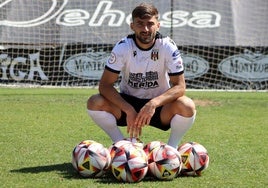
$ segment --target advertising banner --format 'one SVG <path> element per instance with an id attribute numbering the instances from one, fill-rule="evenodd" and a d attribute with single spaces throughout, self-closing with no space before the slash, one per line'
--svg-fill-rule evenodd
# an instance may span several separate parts
<path id="1" fill-rule="evenodd" d="M 41 50 L 20 50 L 16 49 L 0 50 L 0 79 L 1 83 L 27 83 L 44 85 L 63 86 L 91 86 L 97 84 L 112 49 L 113 45 L 104 45 L 100 47 L 97 45 L 75 44 L 53 48 L 45 48 Z M 228 53 L 221 53 L 225 49 L 221 47 L 206 47 L 200 48 L 200 46 L 180 47 L 182 53 L 185 70 L 186 83 L 188 88 L 203 89 L 251 89 L 264 90 L 268 88 L 268 54 L 268 47 L 260 47 L 256 52 L 256 48 L 248 47 L 235 47 Z M 213 53 L 223 54 L 219 57 L 215 58 Z M 195 51 L 195 53 L 183 53 L 187 50 Z M 204 48 L 208 52 L 212 54 L 203 54 Z"/>
<path id="2" fill-rule="evenodd" d="M 131 19 L 131 12 L 134 7 L 144 1 L 100 0 L 53 0 L 49 1 L 29 0 L 5 0 L 0 2 L 0 84 L 27 84 L 57 86 L 88 86 L 97 85 L 107 60 L 115 43 L 132 32 L 129 26 Z M 151 1 L 158 8 L 160 16 L 161 34 L 170 36 L 176 43 L 182 54 L 184 65 L 187 88 L 206 89 L 268 90 L 268 2 L 261 0 L 245 0 L 241 1 L 235 0 L 210 0 L 162 1 Z"/>
<path id="3" fill-rule="evenodd" d="M 131 32 L 129 25 L 131 21 L 131 12 L 134 7 L 144 1 L 136 0 L 125 1 L 119 0 L 54 0 L 50 1 L 28 0 L 4 0 L 0 5 L 0 41 L 4 44 L 14 43 L 25 44 L 61 44 L 79 42 L 90 44 L 113 44 L 123 36 Z M 159 1 L 152 1 L 159 10 L 161 26 L 161 32 L 167 35 L 171 35 L 174 41 L 180 45 L 221 46 L 268 46 L 267 32 L 268 28 L 267 20 L 268 16 L 267 6 L 267 1 L 259 0 L 245 0 L 241 1 L 235 0 L 205 0 L 169 1 L 161 0 Z M 259 31 L 256 33 L 256 27 Z"/>

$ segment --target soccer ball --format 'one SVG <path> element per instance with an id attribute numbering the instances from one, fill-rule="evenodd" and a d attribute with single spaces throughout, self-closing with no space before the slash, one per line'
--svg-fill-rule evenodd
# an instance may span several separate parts
<path id="1" fill-rule="evenodd" d="M 108 149 L 110 153 L 111 159 L 112 161 L 113 159 L 115 155 L 115 154 L 119 152 L 125 148 L 127 148 L 133 146 L 132 142 L 128 140 L 120 140 L 120 141 L 113 143 Z"/>
<path id="2" fill-rule="evenodd" d="M 134 146 L 132 144 L 120 146 L 114 153 L 113 160 L 112 158 L 111 170 L 115 178 L 119 180 L 120 181 L 128 182 L 129 183 L 138 182 L 142 180 L 145 176 L 146 175 L 148 170 L 147 157 L 145 153 L 142 148 Z"/>
<path id="3" fill-rule="evenodd" d="M 79 152 L 82 148 L 86 148 L 87 147 L 93 143 L 97 143 L 93 140 L 86 140 L 82 141 L 78 144 L 77 144 L 73 150 L 72 155 L 72 164 L 76 171 L 78 171 L 77 160 L 77 159 Z"/>
<path id="4" fill-rule="evenodd" d="M 148 143 L 143 147 L 145 148 L 143 148 L 145 152 L 147 155 L 148 156 L 153 149 L 162 145 L 165 145 L 165 143 L 160 141 L 152 141 Z"/>
<path id="5" fill-rule="evenodd" d="M 92 140 L 85 140 L 76 145 L 72 153 L 72 164 L 75 170 L 82 176 L 87 178 L 92 177 L 92 178 L 96 177 L 100 177 L 109 169 L 111 162 L 111 158 L 110 153 L 107 148 L 106 148 L 101 144 Z"/>
<path id="6" fill-rule="evenodd" d="M 181 155 L 183 165 L 182 166 L 181 174 L 183 175 L 196 176 L 200 176 L 202 171 L 203 171 L 208 167 L 209 163 L 209 156 L 207 151 L 205 147 L 202 145 L 196 142 L 187 142 L 178 147 L 178 150 Z"/>
<path id="7" fill-rule="evenodd" d="M 138 138 L 133 138 L 135 137 L 131 138 L 125 138 L 124 140 L 130 141 L 134 146 L 142 148 L 144 147 L 144 143 Z"/>
<path id="8" fill-rule="evenodd" d="M 149 154 L 148 159 L 148 164 L 149 172 L 153 175 L 160 180 L 171 180 L 175 178 L 179 173 L 181 169 L 182 165 L 182 163 L 180 155 L 178 151 L 174 148 L 166 144 L 164 144 L 154 148 Z"/>
<path id="9" fill-rule="evenodd" d="M 129 147 L 133 146 L 143 148 L 143 143 L 140 139 L 136 138 L 126 138 L 124 139 L 114 143 L 108 148 L 110 152 L 111 158 L 112 160 L 113 158 L 115 154 L 115 153 L 119 151 L 121 147 L 126 148 L 124 147 Z"/>

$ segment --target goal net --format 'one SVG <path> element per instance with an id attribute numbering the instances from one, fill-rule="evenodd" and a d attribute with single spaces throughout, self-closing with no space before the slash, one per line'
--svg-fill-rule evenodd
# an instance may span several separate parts
<path id="1" fill-rule="evenodd" d="M 0 0 L 0 85 L 27 85 L 66 86 L 97 86 L 99 80 L 110 53 L 115 43 L 123 37 L 133 32 L 129 28 L 132 9 L 143 1 L 137 0 L 46 0 Z M 160 33 L 171 37 L 176 43 L 182 54 L 184 63 L 187 88 L 200 89 L 247 90 L 268 90 L 268 1 L 260 0 L 169 0 L 160 0 L 158 1 L 146 1 L 152 3 L 159 9 L 161 26 Z"/>

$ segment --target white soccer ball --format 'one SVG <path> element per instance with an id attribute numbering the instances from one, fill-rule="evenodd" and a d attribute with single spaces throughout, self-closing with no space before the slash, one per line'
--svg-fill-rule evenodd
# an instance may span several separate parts
<path id="1" fill-rule="evenodd" d="M 133 146 L 132 142 L 131 142 L 128 140 L 120 140 L 120 141 L 113 143 L 108 149 L 110 153 L 111 159 L 112 161 L 116 153 L 121 151 L 122 149 L 127 148 Z"/>
<path id="2" fill-rule="evenodd" d="M 140 139 L 136 138 L 125 138 L 125 139 L 118 141 L 114 143 L 108 148 L 110 152 L 111 158 L 112 160 L 115 154 L 116 151 L 117 153 L 119 149 L 120 150 L 121 147 L 128 147 L 133 146 L 143 148 L 143 143 Z"/>
<path id="3" fill-rule="evenodd" d="M 125 138 L 124 140 L 130 141 L 134 146 L 142 148 L 144 147 L 144 143 L 138 138 L 133 138 L 135 137 L 131 138 Z"/>
<path id="4" fill-rule="evenodd" d="M 120 181 L 132 183 L 141 181 L 145 176 L 146 175 L 148 170 L 147 157 L 145 153 L 142 148 L 129 144 L 130 145 L 125 145 L 118 148 L 114 154 L 112 161 L 111 168 L 112 174 L 113 172 L 114 177 Z"/>
<path id="5" fill-rule="evenodd" d="M 166 144 L 162 145 L 161 143 L 161 145 L 154 148 L 149 154 L 148 158 L 148 162 L 149 172 L 153 175 L 160 180 L 171 180 L 175 178 L 179 173 L 181 169 L 182 165 L 182 163 L 180 155 L 178 151 L 174 148 Z"/>
<path id="6" fill-rule="evenodd" d="M 160 147 L 161 145 L 165 145 L 165 143 L 160 141 L 152 141 L 148 143 L 143 147 L 145 148 L 143 148 L 145 152 L 147 155 L 148 156 L 153 149 L 157 147 Z"/>
<path id="7" fill-rule="evenodd" d="M 198 176 L 200 176 L 202 171 L 203 171 L 208 168 L 209 162 L 209 156 L 206 148 L 202 145 L 196 142 L 188 142 L 183 144 L 177 148 L 181 156 L 183 165 L 182 166 L 181 175 Z"/>
<path id="8" fill-rule="evenodd" d="M 76 145 L 72 153 L 72 164 L 75 170 L 82 176 L 87 178 L 92 177 L 92 178 L 96 177 L 100 177 L 110 168 L 111 160 L 110 151 L 101 144 L 92 140 L 85 140 Z"/>

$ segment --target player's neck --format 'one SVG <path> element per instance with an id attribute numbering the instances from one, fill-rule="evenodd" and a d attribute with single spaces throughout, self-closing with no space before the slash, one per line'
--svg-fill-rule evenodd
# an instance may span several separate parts
<path id="1" fill-rule="evenodd" d="M 155 40 L 152 40 L 150 43 L 146 44 L 145 44 L 141 42 L 135 38 L 135 42 L 138 48 L 140 48 L 142 50 L 147 50 L 151 49 L 154 45 L 155 44 Z"/>

